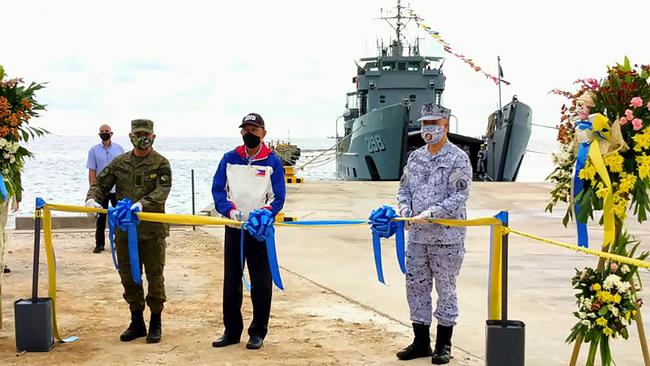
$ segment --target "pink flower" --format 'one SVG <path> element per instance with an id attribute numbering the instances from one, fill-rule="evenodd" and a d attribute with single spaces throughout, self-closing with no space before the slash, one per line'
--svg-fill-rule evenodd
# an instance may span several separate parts
<path id="1" fill-rule="evenodd" d="M 625 111 L 625 115 L 628 121 L 632 121 L 632 119 L 634 119 L 633 111 L 629 109 L 626 109 Z"/>
<path id="2" fill-rule="evenodd" d="M 620 125 L 622 126 L 628 123 L 629 122 L 625 117 L 621 117 L 619 121 Z"/>
<path id="3" fill-rule="evenodd" d="M 636 131 L 638 131 L 642 129 L 643 127 L 643 123 L 641 119 L 637 118 L 636 118 L 632 120 L 633 129 Z"/>
<path id="4" fill-rule="evenodd" d="M 597 80 L 593 78 L 590 78 L 586 80 L 586 83 L 593 89 L 597 89 L 599 86 L 599 84 Z"/>
<path id="5" fill-rule="evenodd" d="M 639 97 L 633 97 L 631 101 L 630 106 L 637 108 L 637 107 L 641 107 L 643 104 L 643 99 Z"/>
<path id="6" fill-rule="evenodd" d="M 610 264 L 610 268 L 611 272 L 616 272 L 618 268 L 618 264 L 613 262 Z"/>
<path id="7" fill-rule="evenodd" d="M 648 110 L 650 110 L 650 102 L 648 102 L 647 107 Z"/>

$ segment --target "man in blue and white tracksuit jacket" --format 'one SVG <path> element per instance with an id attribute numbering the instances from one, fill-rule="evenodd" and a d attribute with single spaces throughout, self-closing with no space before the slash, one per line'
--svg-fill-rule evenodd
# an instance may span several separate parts
<path id="1" fill-rule="evenodd" d="M 261 208 L 268 209 L 275 215 L 283 208 L 286 192 L 283 164 L 279 157 L 264 144 L 263 139 L 266 134 L 264 121 L 261 116 L 255 113 L 250 113 L 244 117 L 240 126 L 244 144 L 224 154 L 213 180 L 212 191 L 216 210 L 225 217 L 240 221 L 246 221 L 250 212 Z M 253 318 L 248 330 L 249 338 L 247 349 L 257 349 L 261 347 L 268 330 L 272 292 L 272 281 L 265 244 L 254 239 L 249 233 L 244 232 L 244 256 L 248 266 L 251 283 L 251 296 L 253 308 Z M 243 327 L 243 321 L 241 312 L 242 298 L 242 274 L 240 250 L 240 228 L 225 227 L 224 262 L 223 317 L 225 333 L 211 344 L 216 348 L 239 343 Z"/>

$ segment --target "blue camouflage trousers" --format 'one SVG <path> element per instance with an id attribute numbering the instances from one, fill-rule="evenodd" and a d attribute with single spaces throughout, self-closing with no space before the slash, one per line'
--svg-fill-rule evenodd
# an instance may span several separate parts
<path id="1" fill-rule="evenodd" d="M 434 280 L 437 294 L 437 302 L 435 311 L 433 315 L 441 326 L 453 326 L 459 313 L 456 289 L 456 278 L 459 273 L 465 253 L 464 245 L 443 245 L 430 243 L 426 244 L 409 242 L 406 252 L 406 284 L 407 298 L 410 310 L 410 318 L 412 322 L 426 325 L 430 325 L 432 321 L 432 291 Z"/>

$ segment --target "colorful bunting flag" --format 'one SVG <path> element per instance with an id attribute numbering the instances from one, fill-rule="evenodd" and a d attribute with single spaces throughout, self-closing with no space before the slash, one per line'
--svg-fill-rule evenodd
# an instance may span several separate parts
<path id="1" fill-rule="evenodd" d="M 443 50 L 448 53 L 451 54 L 465 63 L 475 71 L 483 74 L 488 79 L 492 80 L 496 85 L 500 82 L 510 86 L 510 82 L 502 79 L 503 74 L 501 69 L 499 68 L 500 77 L 497 77 L 486 72 L 471 59 L 462 54 L 456 53 L 449 44 L 442 37 L 439 32 L 432 30 L 429 26 L 424 23 L 424 19 L 418 16 L 414 11 L 409 9 L 411 15 L 415 20 L 419 28 L 425 30 L 432 38 L 443 46 Z"/>

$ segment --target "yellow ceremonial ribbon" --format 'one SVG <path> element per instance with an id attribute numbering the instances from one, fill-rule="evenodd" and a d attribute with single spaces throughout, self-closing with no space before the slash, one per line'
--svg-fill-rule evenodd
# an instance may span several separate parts
<path id="1" fill-rule="evenodd" d="M 154 222 L 184 225 L 224 225 L 239 226 L 243 223 L 237 221 L 218 217 L 202 216 L 182 214 L 173 214 L 142 212 L 138 212 L 137 217 L 142 221 Z M 88 213 L 107 213 L 106 209 L 91 208 L 89 207 L 73 205 L 53 204 L 48 204 L 45 206 L 51 210 L 67 212 Z"/>
<path id="2" fill-rule="evenodd" d="M 59 334 L 56 312 L 56 269 L 54 253 L 52 242 L 52 228 L 51 211 L 46 205 L 43 209 L 43 225 L 45 249 L 47 260 L 48 282 L 48 295 L 52 300 L 52 321 L 54 337 L 61 342 L 60 332 Z"/>
<path id="3" fill-rule="evenodd" d="M 537 241 L 549 244 L 584 253 L 585 254 L 595 256 L 619 263 L 626 264 L 640 268 L 650 269 L 650 261 L 646 261 L 627 257 L 607 252 L 580 247 L 576 245 L 566 243 L 530 234 L 513 229 L 504 227 L 502 229 L 505 234 L 513 234 L 528 238 Z"/>
<path id="4" fill-rule="evenodd" d="M 492 244 L 490 250 L 490 272 L 488 296 L 488 316 L 490 320 L 499 320 L 501 315 L 502 271 L 502 236 L 511 233 L 592 255 L 641 268 L 650 268 L 650 262 L 635 259 L 600 251 L 593 250 L 539 237 L 514 230 L 503 226 L 500 220 L 492 217 L 465 220 L 441 219 L 428 219 L 429 222 L 442 225 L 459 227 L 464 226 L 492 226 Z M 56 272 L 52 239 L 52 228 L 51 211 L 59 211 L 83 213 L 106 213 L 107 210 L 74 205 L 48 204 L 43 209 L 43 222 L 44 238 L 48 269 L 48 291 L 53 303 L 53 329 L 56 339 L 61 340 L 56 317 Z M 605 242 L 608 245 L 612 243 L 614 238 L 612 185 L 603 160 L 598 143 L 591 142 L 589 156 L 599 175 L 607 187 L 609 192 L 604 204 Z M 138 218 L 143 221 L 159 222 L 186 225 L 222 225 L 241 226 L 241 222 L 222 218 L 203 216 L 138 212 Z M 313 226 L 293 225 L 289 223 L 275 223 L 279 226 L 297 226 L 304 228 L 352 226 L 367 225 L 366 223 L 355 223 L 340 225 L 317 225 Z M 417 221 L 413 218 L 396 218 L 395 221 Z"/>
<path id="5" fill-rule="evenodd" d="M 488 311 L 490 319 L 500 320 L 501 298 L 501 280 L 502 228 L 501 221 L 492 217 L 465 220 L 443 219 L 428 219 L 427 221 L 442 225 L 459 227 L 464 226 L 492 226 L 492 239 L 490 271 L 490 281 L 488 295 Z M 107 209 L 101 209 L 75 205 L 53 204 L 47 203 L 43 210 L 43 216 L 44 238 L 47 256 L 49 288 L 48 292 L 53 301 L 53 322 L 54 334 L 57 339 L 62 340 L 59 334 L 55 308 L 56 304 L 56 273 L 52 240 L 52 230 L 51 211 L 57 211 L 83 213 L 106 213 Z M 140 220 L 145 221 L 185 225 L 223 225 L 240 226 L 242 222 L 216 217 L 174 214 L 138 212 L 137 215 Z M 313 228 L 368 225 L 366 223 L 355 223 L 339 225 L 325 225 L 304 226 L 278 222 L 276 226 L 298 226 L 302 228 Z M 417 221 L 413 218 L 396 218 L 395 221 Z"/>
<path id="6" fill-rule="evenodd" d="M 613 189 L 610 177 L 605 164 L 598 140 L 599 139 L 595 139 L 591 142 L 588 155 L 597 172 L 607 189 L 607 193 L 603 205 L 604 242 L 603 247 L 607 248 L 615 241 L 615 222 L 613 209 L 614 205 Z M 609 123 L 606 117 L 601 114 L 597 114 L 594 118 L 593 125 L 594 132 L 599 132 L 603 134 L 602 130 L 609 127 Z M 605 140 L 609 138 L 609 134 L 604 133 Z"/>

